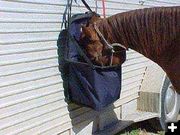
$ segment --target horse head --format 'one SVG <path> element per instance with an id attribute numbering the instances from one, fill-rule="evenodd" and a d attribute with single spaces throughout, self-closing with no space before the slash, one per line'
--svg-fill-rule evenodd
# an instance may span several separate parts
<path id="1" fill-rule="evenodd" d="M 86 25 L 82 25 L 82 32 L 80 38 L 80 44 L 85 50 L 87 55 L 94 64 L 99 65 L 103 65 L 104 62 L 102 58 L 103 56 L 102 57 L 103 49 L 103 45 L 100 41 L 100 39 L 96 32 L 95 31 L 93 25 L 93 23 L 101 19 L 100 17 L 94 15 L 88 22 Z"/>
<path id="2" fill-rule="evenodd" d="M 104 44 L 108 44 L 106 40 L 107 39 L 107 41 L 110 36 L 109 33 L 105 31 L 103 32 L 103 36 L 98 35 L 102 32 L 98 33 L 96 28 L 96 24 L 101 25 L 101 22 L 105 20 L 96 15 L 93 15 L 86 25 L 82 25 L 82 31 L 80 39 L 80 44 L 85 50 L 87 54 L 87 55 L 94 64 L 102 66 L 115 65 L 119 65 L 123 63 L 124 61 L 124 57 L 119 53 L 123 51 L 123 48 L 121 47 L 115 47 L 116 53 L 112 54 L 112 48 Z M 102 36 L 106 39 L 104 39 L 106 43 L 102 40 Z M 111 46 L 110 43 L 109 46 Z"/>

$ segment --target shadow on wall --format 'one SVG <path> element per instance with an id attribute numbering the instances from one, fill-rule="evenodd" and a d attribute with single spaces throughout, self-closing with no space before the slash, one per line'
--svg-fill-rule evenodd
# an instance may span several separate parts
<path id="1" fill-rule="evenodd" d="M 119 122 L 118 116 L 117 115 L 114 111 L 114 106 L 112 105 L 103 110 L 99 112 L 98 112 L 86 107 L 81 107 L 74 104 L 68 104 L 69 115 L 70 115 L 72 126 L 72 130 L 73 134 L 78 135 L 85 135 L 85 134 L 89 135 L 94 134 L 98 134 L 102 132 L 106 129 L 109 128 L 113 127 L 115 124 Z M 103 132 L 102 134 L 104 134 Z"/>
<path id="2" fill-rule="evenodd" d="M 120 115 L 120 110 L 119 108 L 119 113 L 115 113 L 114 109 L 115 109 L 114 105 L 111 105 L 103 110 L 99 112 L 98 112 L 86 107 L 81 107 L 75 104 L 69 102 L 68 99 L 69 99 L 68 94 L 67 87 L 68 89 L 67 78 L 68 73 L 67 69 L 68 69 L 65 64 L 65 62 L 63 58 L 64 54 L 64 45 L 66 45 L 67 40 L 65 39 L 59 38 L 57 42 L 58 52 L 59 71 L 61 72 L 61 76 L 63 80 L 64 93 L 66 98 L 65 101 L 68 105 L 68 109 L 72 124 L 72 130 L 73 134 L 78 135 L 92 134 L 96 132 L 99 132 L 104 129 L 105 129 L 107 125 L 109 128 L 110 124 L 112 126 L 119 121 Z"/>

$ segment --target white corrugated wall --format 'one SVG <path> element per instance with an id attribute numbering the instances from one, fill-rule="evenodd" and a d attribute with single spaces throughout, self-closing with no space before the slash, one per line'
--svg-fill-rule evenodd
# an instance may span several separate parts
<path id="1" fill-rule="evenodd" d="M 66 4 L 66 0 L 0 0 L 0 135 L 12 135 L 16 134 L 29 135 L 34 135 L 38 134 L 51 135 L 62 133 L 63 135 L 70 134 L 90 134 L 99 128 L 102 129 L 104 125 L 108 124 L 115 119 L 121 119 L 121 105 L 138 98 L 138 91 L 142 81 L 148 61 L 141 55 L 133 51 L 128 51 L 127 60 L 123 65 L 123 79 L 121 99 L 116 102 L 112 106 L 100 114 L 84 107 L 82 108 L 76 105 L 67 105 L 64 101 L 62 82 L 58 68 L 58 59 L 56 42 L 60 29 L 62 19 L 62 15 Z M 158 6 L 180 5 L 180 0 L 115 0 L 106 0 L 106 10 L 107 16 L 117 13 L 139 8 Z M 86 10 L 80 1 L 80 5 L 73 4 L 73 13 L 76 13 L 86 11 Z M 98 0 L 98 13 L 102 12 L 101 0 Z M 91 7 L 95 8 L 95 2 L 92 0 L 87 0 Z"/>

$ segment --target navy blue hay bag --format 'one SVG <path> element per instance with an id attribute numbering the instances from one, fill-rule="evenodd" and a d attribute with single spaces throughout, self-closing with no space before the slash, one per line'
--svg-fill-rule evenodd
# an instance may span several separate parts
<path id="1" fill-rule="evenodd" d="M 79 14 L 72 17 L 70 23 L 69 28 L 62 31 L 59 36 L 58 42 L 58 49 L 60 69 L 64 87 L 66 99 L 73 102 L 78 104 L 87 106 L 97 111 L 101 110 L 115 101 L 120 98 L 121 82 L 121 65 L 117 66 L 102 67 L 91 64 L 82 61 L 82 56 L 83 58 L 82 51 L 78 45 L 77 41 L 79 40 L 80 34 L 80 30 L 81 24 L 86 22 L 92 15 L 92 13 L 88 13 L 86 14 Z M 125 62 L 125 50 L 122 55 Z"/>

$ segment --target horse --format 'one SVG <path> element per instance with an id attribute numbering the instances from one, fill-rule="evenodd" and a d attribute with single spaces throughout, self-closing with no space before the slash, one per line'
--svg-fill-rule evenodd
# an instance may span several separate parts
<path id="1" fill-rule="evenodd" d="M 116 14 L 104 19 L 96 16 L 92 18 L 89 24 L 85 26 L 82 26 L 82 35 L 80 39 L 85 45 L 85 49 L 87 53 L 91 60 L 97 64 L 102 65 L 107 65 L 109 60 L 105 51 L 109 50 L 105 42 L 110 44 L 117 43 L 122 44 L 121 50 L 129 48 L 138 52 L 142 54 L 146 57 L 158 64 L 166 73 L 170 80 L 175 90 L 180 94 L 180 6 L 175 6 L 173 7 L 157 7 L 141 9 L 138 9 L 126 12 Z M 116 56 L 112 64 L 118 64 L 122 62 L 121 57 Z"/>
<path id="2" fill-rule="evenodd" d="M 115 51 L 112 57 L 112 53 L 111 51 L 108 47 L 103 44 L 102 45 L 99 41 L 99 39 L 94 30 L 91 29 L 90 25 L 97 21 L 102 20 L 97 14 L 94 14 L 90 20 L 88 21 L 86 25 L 82 25 L 82 31 L 80 38 L 79 43 L 81 46 L 85 51 L 87 55 L 90 59 L 95 65 L 105 66 L 112 65 L 121 65 L 125 60 L 125 50 L 117 46 L 114 47 Z"/>

